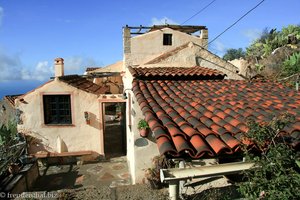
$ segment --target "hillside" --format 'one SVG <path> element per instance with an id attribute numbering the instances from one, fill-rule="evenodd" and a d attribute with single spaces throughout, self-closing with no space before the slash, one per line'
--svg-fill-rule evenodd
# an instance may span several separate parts
<path id="1" fill-rule="evenodd" d="M 236 55 L 229 55 L 227 54 L 238 53 L 237 58 L 240 54 L 244 56 L 242 58 L 230 61 L 238 67 L 239 67 L 242 74 L 249 78 L 252 78 L 258 75 L 262 75 L 264 77 L 268 79 L 275 80 L 288 80 L 292 79 L 294 81 L 296 80 L 300 71 L 300 26 L 291 25 L 282 28 L 282 30 L 278 31 L 275 29 L 265 29 L 260 37 L 254 41 L 246 49 L 246 53 L 242 54 L 240 49 L 233 51 L 227 51 L 223 58 L 232 58 Z"/>

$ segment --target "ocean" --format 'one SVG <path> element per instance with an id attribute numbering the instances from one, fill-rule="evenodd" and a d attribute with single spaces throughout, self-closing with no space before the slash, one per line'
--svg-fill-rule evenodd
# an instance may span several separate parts
<path id="1" fill-rule="evenodd" d="M 23 80 L 15 80 L 13 81 L 1 81 L 0 84 L 0 99 L 7 95 L 11 95 L 24 94 L 41 85 L 47 81 L 41 81 Z"/>

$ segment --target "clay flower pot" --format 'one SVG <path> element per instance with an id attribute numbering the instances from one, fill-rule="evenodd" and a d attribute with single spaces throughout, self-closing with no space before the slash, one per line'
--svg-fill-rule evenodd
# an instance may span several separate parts
<path id="1" fill-rule="evenodd" d="M 149 129 L 148 128 L 146 129 L 139 129 L 140 136 L 144 138 L 146 138 L 147 137 L 149 133 Z"/>
<path id="2" fill-rule="evenodd" d="M 149 126 L 147 122 L 143 119 L 141 119 L 138 123 L 137 129 L 138 127 L 140 134 L 140 136 L 145 138 L 146 137 L 148 136 L 149 130 Z"/>

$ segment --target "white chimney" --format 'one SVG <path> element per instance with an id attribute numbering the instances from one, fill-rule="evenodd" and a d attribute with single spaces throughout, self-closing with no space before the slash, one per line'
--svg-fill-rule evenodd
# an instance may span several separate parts
<path id="1" fill-rule="evenodd" d="M 54 66 L 55 70 L 55 77 L 65 76 L 64 75 L 64 59 L 62 58 L 56 58 L 55 61 L 55 68 Z"/>

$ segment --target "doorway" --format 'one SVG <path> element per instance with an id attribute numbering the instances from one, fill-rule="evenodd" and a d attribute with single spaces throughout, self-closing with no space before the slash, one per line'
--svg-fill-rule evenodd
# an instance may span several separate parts
<path id="1" fill-rule="evenodd" d="M 125 108 L 126 104 L 125 102 L 105 102 L 101 105 L 103 105 L 103 115 L 104 129 L 104 149 L 105 157 L 108 158 L 118 157 L 126 155 L 127 148 L 126 147 L 126 106 Z"/>

